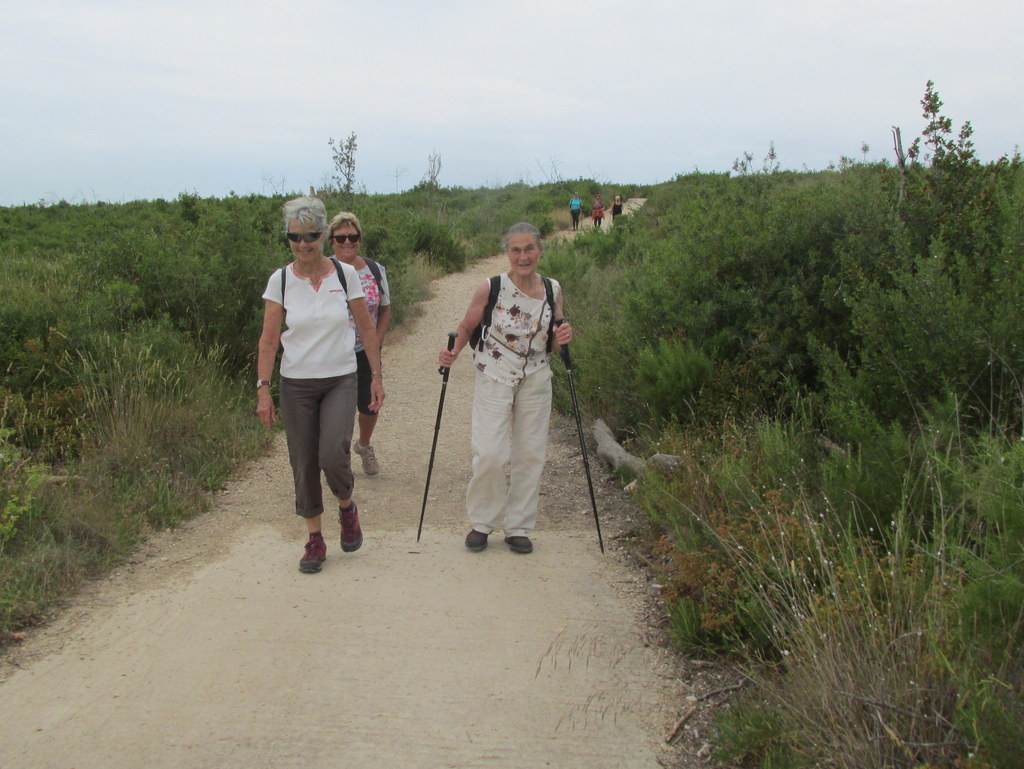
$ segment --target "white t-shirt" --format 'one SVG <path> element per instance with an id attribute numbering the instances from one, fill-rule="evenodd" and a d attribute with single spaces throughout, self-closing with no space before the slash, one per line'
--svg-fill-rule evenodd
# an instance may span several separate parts
<path id="1" fill-rule="evenodd" d="M 297 275 L 290 265 L 286 268 L 285 295 L 282 300 L 282 270 L 274 270 L 262 298 L 284 305 L 286 330 L 281 335 L 282 353 L 280 375 L 290 378 L 325 378 L 354 373 L 357 368 L 354 346 L 355 342 L 355 331 L 349 320 L 348 300 L 364 297 L 358 275 L 352 267 L 342 263 L 348 291 L 347 297 L 335 270 L 324 278 L 318 291 L 314 290 L 310 280 Z"/>

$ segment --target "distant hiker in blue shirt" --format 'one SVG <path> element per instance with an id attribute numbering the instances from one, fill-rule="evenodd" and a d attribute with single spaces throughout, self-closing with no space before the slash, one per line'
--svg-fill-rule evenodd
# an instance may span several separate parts
<path id="1" fill-rule="evenodd" d="M 572 228 L 574 231 L 578 230 L 582 206 L 582 202 L 580 197 L 575 192 L 570 201 L 569 206 L 572 222 Z"/>

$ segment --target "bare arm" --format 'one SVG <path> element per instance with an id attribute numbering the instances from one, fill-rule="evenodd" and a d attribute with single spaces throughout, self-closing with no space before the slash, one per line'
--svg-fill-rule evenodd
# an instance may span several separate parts
<path id="1" fill-rule="evenodd" d="M 369 313 L 364 296 L 356 299 L 349 300 L 349 309 L 355 321 L 371 370 L 371 401 L 368 408 L 378 412 L 383 404 L 384 396 L 384 389 L 382 384 L 381 361 L 381 349 L 377 330 Z"/>
<path id="2" fill-rule="evenodd" d="M 449 367 L 453 364 L 458 355 L 467 344 L 472 332 L 482 321 L 490 290 L 490 280 L 485 280 L 476 288 L 464 317 L 456 329 L 457 336 L 452 350 L 443 347 L 439 355 L 439 361 L 442 366 Z"/>
<path id="3" fill-rule="evenodd" d="M 275 361 L 280 342 L 281 330 L 283 319 L 283 308 L 281 304 L 265 299 L 265 307 L 263 327 L 258 344 L 257 379 L 270 381 L 272 375 Z M 261 422 L 269 429 L 276 418 L 275 410 L 269 387 L 258 387 L 257 392 L 257 406 L 256 413 Z"/>
<path id="4" fill-rule="evenodd" d="M 384 341 L 384 337 L 390 327 L 391 319 L 391 305 L 385 305 L 378 308 L 378 315 L 376 327 L 377 338 L 379 346 L 383 347 Z"/>

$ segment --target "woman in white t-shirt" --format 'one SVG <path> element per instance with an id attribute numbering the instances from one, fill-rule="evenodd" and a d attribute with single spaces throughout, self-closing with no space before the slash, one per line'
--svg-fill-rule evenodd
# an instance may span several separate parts
<path id="1" fill-rule="evenodd" d="M 355 345 L 356 328 L 364 341 L 372 371 L 370 407 L 378 411 L 384 399 L 375 326 L 370 317 L 356 270 L 322 255 L 327 225 L 324 204 L 316 198 L 302 197 L 288 201 L 283 208 L 284 229 L 295 260 L 270 276 L 263 296 L 265 307 L 263 328 L 258 347 L 257 415 L 268 429 L 277 418 L 270 390 L 270 381 L 278 348 L 282 348 L 279 397 L 295 488 L 295 511 L 305 520 L 309 537 L 298 568 L 305 573 L 319 572 L 327 554 L 320 521 L 324 510 L 321 469 L 339 506 L 342 551 L 353 552 L 363 544 L 357 507 L 352 497 L 354 482 L 350 458 L 357 388 Z"/>

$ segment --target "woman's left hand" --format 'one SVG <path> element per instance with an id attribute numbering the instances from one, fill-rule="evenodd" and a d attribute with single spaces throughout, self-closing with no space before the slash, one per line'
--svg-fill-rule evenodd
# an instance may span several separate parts
<path id="1" fill-rule="evenodd" d="M 556 325 L 555 332 L 555 339 L 559 345 L 567 345 L 573 340 L 573 328 L 567 320 L 563 320 L 560 324 Z"/>
<path id="2" fill-rule="evenodd" d="M 383 404 L 385 396 L 382 380 L 380 376 L 373 376 L 371 381 L 370 390 L 371 400 L 369 404 L 369 409 L 375 412 L 379 411 Z"/>

